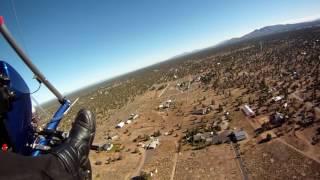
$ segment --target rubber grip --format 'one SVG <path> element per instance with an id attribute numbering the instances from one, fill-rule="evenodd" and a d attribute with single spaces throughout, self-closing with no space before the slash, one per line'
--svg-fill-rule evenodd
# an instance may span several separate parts
<path id="1" fill-rule="evenodd" d="M 4 20 L 3 16 L 0 16 L 0 25 L 3 25 L 4 24 Z"/>

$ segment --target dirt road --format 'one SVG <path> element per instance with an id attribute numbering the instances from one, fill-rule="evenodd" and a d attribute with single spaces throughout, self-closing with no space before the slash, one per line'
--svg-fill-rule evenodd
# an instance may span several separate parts
<path id="1" fill-rule="evenodd" d="M 168 88 L 170 84 L 167 84 L 167 85 L 161 92 L 158 97 L 160 98 L 167 89 Z"/>
<path id="2" fill-rule="evenodd" d="M 170 178 L 170 180 L 173 180 L 174 178 L 175 173 L 176 169 L 176 166 L 178 158 L 178 153 L 175 153 L 174 160 L 173 161 L 173 165 L 172 172 Z"/>
<path id="3" fill-rule="evenodd" d="M 133 174 L 132 172 L 132 177 L 139 176 L 141 172 L 141 170 L 143 167 L 146 159 L 147 153 L 147 151 L 143 148 L 141 148 L 139 149 L 141 153 L 141 157 L 140 162 L 137 168 Z M 130 177 L 129 179 L 131 179 Z"/>
<path id="4" fill-rule="evenodd" d="M 286 145 L 299 153 L 307 157 L 308 158 L 312 159 L 319 163 L 320 163 L 320 160 L 316 158 L 311 156 L 305 152 L 302 151 L 296 148 L 290 144 L 288 143 L 284 140 L 280 138 L 278 138 L 274 139 Z M 256 124 L 251 121 L 250 120 L 250 119 L 246 117 L 246 121 L 247 119 L 250 123 L 250 124 L 253 128 L 257 128 L 257 124 Z M 269 131 L 268 132 L 274 135 L 275 134 L 273 130 L 271 130 Z"/>
<path id="5" fill-rule="evenodd" d="M 320 160 L 311 156 L 308 154 L 296 148 L 282 139 L 280 138 L 276 138 L 278 139 L 274 139 L 286 145 L 299 153 L 308 158 L 312 159 L 318 163 L 320 164 Z"/>
<path id="6" fill-rule="evenodd" d="M 236 144 L 235 144 L 231 142 L 230 146 L 231 146 L 234 152 L 236 158 L 238 159 L 238 163 L 239 169 L 242 175 L 243 179 L 244 180 L 248 180 L 248 176 L 246 171 L 244 165 L 243 161 L 240 155 L 240 152 L 238 148 L 236 148 Z"/>

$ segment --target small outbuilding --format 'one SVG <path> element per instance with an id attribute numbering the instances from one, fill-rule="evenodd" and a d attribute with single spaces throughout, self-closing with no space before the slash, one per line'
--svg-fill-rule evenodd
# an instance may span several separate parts
<path id="1" fill-rule="evenodd" d="M 128 124 L 132 123 L 132 120 L 128 120 L 127 119 L 126 124 Z"/>
<path id="2" fill-rule="evenodd" d="M 125 123 L 123 122 L 121 122 L 117 124 L 116 127 L 116 128 L 120 128 L 124 127 Z"/>
<path id="3" fill-rule="evenodd" d="M 255 117 L 255 112 L 247 105 L 245 105 L 241 108 L 242 110 L 245 114 L 246 115 L 250 117 Z"/>
<path id="4" fill-rule="evenodd" d="M 131 113 L 128 119 L 129 120 L 134 120 L 138 118 L 139 116 L 139 114 L 132 113 L 132 115 Z"/>

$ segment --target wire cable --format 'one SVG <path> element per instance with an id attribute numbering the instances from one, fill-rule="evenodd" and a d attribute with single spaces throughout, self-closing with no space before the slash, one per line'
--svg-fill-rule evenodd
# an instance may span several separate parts
<path id="1" fill-rule="evenodd" d="M 26 43 L 25 43 L 23 35 L 21 26 L 18 16 L 14 0 L 11 0 L 11 5 L 14 16 L 17 24 L 18 34 L 20 38 L 22 45 L 22 46 L 25 50 L 27 54 L 29 54 L 27 48 Z M 42 83 L 40 82 L 39 81 L 39 85 L 37 89 L 31 93 L 26 93 L 29 94 L 33 94 L 39 91 L 41 87 Z M 34 76 L 35 78 L 35 75 Z"/>
<path id="2" fill-rule="evenodd" d="M 39 83 L 39 84 L 38 88 L 34 91 L 30 93 L 27 93 L 31 95 L 37 92 L 41 89 L 42 83 Z"/>
<path id="3" fill-rule="evenodd" d="M 21 40 L 22 45 L 25 50 L 27 53 L 28 54 L 29 54 L 27 49 L 26 44 L 24 40 L 21 26 L 17 13 L 16 7 L 14 1 L 14 0 L 9 1 L 11 2 L 11 5 L 12 9 L 17 25 L 18 33 Z"/>

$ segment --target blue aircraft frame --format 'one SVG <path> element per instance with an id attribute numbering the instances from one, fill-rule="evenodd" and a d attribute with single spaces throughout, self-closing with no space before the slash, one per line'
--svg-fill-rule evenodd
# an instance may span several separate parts
<path id="1" fill-rule="evenodd" d="M 37 80 L 45 85 L 57 98 L 60 104 L 60 106 L 55 113 L 50 121 L 47 123 L 43 133 L 36 136 L 34 131 L 31 126 L 31 120 L 32 118 L 30 92 L 28 87 L 23 79 L 16 70 L 6 62 L 0 60 L 0 72 L 10 80 L 9 88 L 15 92 L 17 98 L 13 103 L 13 107 L 8 114 L 5 124 L 13 147 L 14 152 L 25 155 L 38 156 L 50 148 L 49 143 L 55 135 L 58 126 L 64 116 L 68 111 L 71 106 L 71 102 L 58 91 L 44 76 L 31 61 L 22 49 L 17 43 L 5 25 L 4 18 L 0 15 L 0 33 L 21 59 L 29 68 L 34 74 Z"/>

